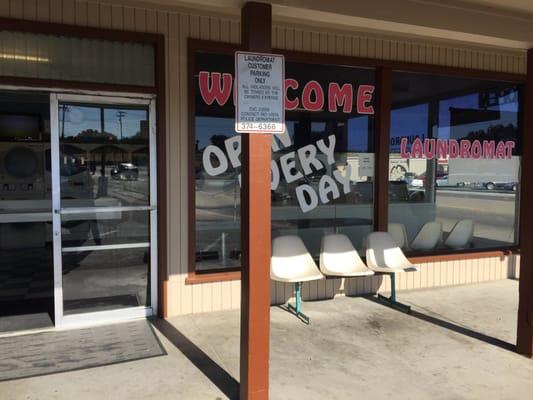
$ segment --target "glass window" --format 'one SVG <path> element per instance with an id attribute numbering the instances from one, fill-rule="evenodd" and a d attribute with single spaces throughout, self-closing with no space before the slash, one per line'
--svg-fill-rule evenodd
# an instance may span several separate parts
<path id="1" fill-rule="evenodd" d="M 0 31 L 0 75 L 14 77 L 24 77 L 45 79 L 147 86 L 155 86 L 154 48 L 152 44 L 147 44 L 50 35 L 26 32 Z"/>
<path id="2" fill-rule="evenodd" d="M 363 239 L 373 226 L 373 196 L 374 166 L 373 132 L 374 122 L 374 71 L 370 69 L 309 64 L 286 63 L 286 133 L 273 137 L 272 150 L 272 236 L 295 234 L 300 236 L 313 256 L 318 257 L 322 235 L 335 232 L 348 235 L 357 249 L 363 245 Z M 233 57 L 201 53 L 197 53 L 194 78 L 195 96 L 195 186 L 196 270 L 200 272 L 240 267 L 240 136 L 234 132 L 234 107 L 232 99 Z"/>
<path id="3" fill-rule="evenodd" d="M 518 243 L 518 199 L 520 164 L 519 127 L 519 89 L 516 85 L 500 82 L 399 72 L 393 74 L 393 88 L 390 135 L 389 190 L 389 223 L 405 228 L 409 250 L 416 253 L 426 251 L 494 248 Z M 392 231 L 403 231 L 388 227 Z"/>
<path id="4" fill-rule="evenodd" d="M 133 206 L 149 204 L 149 134 L 148 111 L 146 107 L 106 106 L 60 103 L 59 108 L 59 129 L 61 157 L 60 161 L 61 175 L 61 194 L 66 207 L 97 206 Z"/>

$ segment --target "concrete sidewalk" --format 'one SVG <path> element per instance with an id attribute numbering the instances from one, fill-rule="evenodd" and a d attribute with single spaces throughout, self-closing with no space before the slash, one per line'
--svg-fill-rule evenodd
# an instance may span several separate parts
<path id="1" fill-rule="evenodd" d="M 533 361 L 511 352 L 515 339 L 518 286 L 516 281 L 507 280 L 477 285 L 399 293 L 400 300 L 413 305 L 414 315 L 406 315 L 361 297 L 304 303 L 304 309 L 311 318 L 311 325 L 307 326 L 278 307 L 272 307 L 271 346 L 271 399 L 278 399 L 444 399 L 504 399 L 531 398 L 533 391 Z M 232 398 L 238 390 L 239 311 L 189 316 L 154 322 L 168 355 L 149 359 L 85 370 L 0 383 L 0 399 L 99 399 L 217 399 Z"/>

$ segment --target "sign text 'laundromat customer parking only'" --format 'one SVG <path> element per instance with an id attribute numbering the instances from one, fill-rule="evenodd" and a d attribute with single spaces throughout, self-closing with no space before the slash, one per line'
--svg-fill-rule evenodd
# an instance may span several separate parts
<path id="1" fill-rule="evenodd" d="M 235 52 L 236 92 L 237 99 L 236 104 L 235 131 L 239 133 L 284 133 L 285 129 L 284 85 L 284 56 L 271 54 L 244 52 Z"/>

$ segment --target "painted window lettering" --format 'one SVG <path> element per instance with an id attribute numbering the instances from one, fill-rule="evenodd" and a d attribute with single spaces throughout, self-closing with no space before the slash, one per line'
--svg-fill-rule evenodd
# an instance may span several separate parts
<path id="1" fill-rule="evenodd" d="M 335 156 L 334 152 L 336 141 L 335 135 L 329 135 L 326 140 L 321 139 L 315 143 L 301 147 L 296 151 L 290 151 L 279 157 L 279 166 L 275 159 L 271 163 L 271 190 L 277 190 L 281 180 L 287 183 L 298 182 L 318 171 L 324 170 L 329 165 L 335 164 Z M 351 166 L 345 166 L 344 174 L 337 170 L 333 171 L 332 176 L 324 173 L 320 178 L 317 189 L 307 183 L 302 183 L 296 187 L 295 191 L 298 203 L 304 213 L 312 210 L 318 206 L 319 202 L 326 204 L 338 198 L 341 193 L 345 194 L 349 193 L 351 189 L 349 176 L 351 172 Z M 202 161 L 204 169 L 208 175 L 213 176 L 221 175 L 227 172 L 229 168 L 236 168 L 241 166 L 239 157 L 241 150 L 240 136 L 235 136 L 224 140 L 225 153 L 220 147 L 213 145 L 207 145 L 202 154 Z M 290 137 L 286 134 L 280 136 L 279 144 L 273 139 L 272 150 L 276 152 L 285 147 L 290 147 L 291 143 Z M 301 168 L 296 169 L 297 161 Z"/>
<path id="2" fill-rule="evenodd" d="M 513 140 L 506 141 L 482 140 L 472 140 L 438 139 L 424 139 L 423 141 L 418 137 L 412 141 L 410 152 L 407 150 L 409 142 L 409 138 L 403 137 L 400 142 L 400 150 L 401 158 L 406 159 L 410 159 L 423 158 L 428 160 L 437 159 L 453 159 L 457 158 L 488 159 L 511 159 L 516 144 Z"/>
<path id="3" fill-rule="evenodd" d="M 286 78 L 284 82 L 285 90 L 285 110 L 296 110 L 300 105 L 307 111 L 320 111 L 327 107 L 328 111 L 348 113 L 355 111 L 359 114 L 375 114 L 372 102 L 376 86 L 364 84 L 355 87 L 351 84 L 346 83 L 341 86 L 335 82 L 330 82 L 325 89 L 317 80 L 311 80 L 305 83 L 300 98 L 293 93 L 302 85 L 295 78 Z M 206 104 L 210 105 L 215 102 L 220 106 L 224 106 L 232 96 L 233 89 L 233 78 L 231 74 L 227 73 L 200 71 L 198 77 L 198 81 L 201 97 Z M 325 104 L 326 93 L 329 101 Z"/>

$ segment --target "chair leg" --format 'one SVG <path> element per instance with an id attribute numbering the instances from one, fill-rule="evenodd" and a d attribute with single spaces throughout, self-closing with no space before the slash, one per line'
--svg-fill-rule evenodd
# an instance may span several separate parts
<path id="1" fill-rule="evenodd" d="M 287 304 L 288 310 L 298 317 L 301 320 L 307 324 L 309 324 L 310 320 L 308 316 L 301 312 L 301 287 L 302 283 L 300 282 L 296 282 L 295 285 L 295 306 L 294 306 L 289 303 Z"/>
<path id="2" fill-rule="evenodd" d="M 411 306 L 401 303 L 396 300 L 396 276 L 395 272 L 390 274 L 391 286 L 391 294 L 389 298 L 378 293 L 378 299 L 387 305 L 400 311 L 405 312 L 409 314 L 411 311 Z"/>

